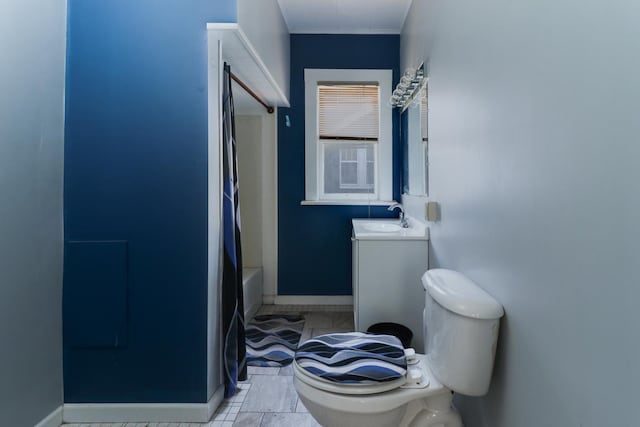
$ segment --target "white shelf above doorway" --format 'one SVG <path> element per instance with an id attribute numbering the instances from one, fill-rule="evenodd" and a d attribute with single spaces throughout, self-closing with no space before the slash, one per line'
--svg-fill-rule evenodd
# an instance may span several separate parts
<path id="1" fill-rule="evenodd" d="M 207 23 L 208 33 L 221 41 L 222 59 L 231 65 L 233 73 L 263 99 L 266 103 L 275 107 L 279 106 L 286 107 L 290 106 L 287 98 L 245 34 L 237 23 Z"/>

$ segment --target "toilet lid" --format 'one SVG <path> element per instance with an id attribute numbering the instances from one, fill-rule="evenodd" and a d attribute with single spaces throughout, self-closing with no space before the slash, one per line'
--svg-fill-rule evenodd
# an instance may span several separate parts
<path id="1" fill-rule="evenodd" d="M 296 366 L 308 377 L 318 379 L 320 383 L 347 386 L 341 389 L 352 389 L 361 386 L 378 392 L 382 389 L 388 390 L 402 385 L 405 381 L 407 365 L 403 346 L 398 338 L 388 335 L 380 335 L 355 332 L 322 335 L 306 341 L 298 347 L 295 356 Z"/>

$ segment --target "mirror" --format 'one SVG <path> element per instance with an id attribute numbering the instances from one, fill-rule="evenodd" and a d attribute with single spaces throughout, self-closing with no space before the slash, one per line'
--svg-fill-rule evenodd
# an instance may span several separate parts
<path id="1" fill-rule="evenodd" d="M 409 103 L 404 108 L 401 118 L 401 129 L 405 131 L 402 137 L 402 141 L 404 149 L 404 169 L 403 180 L 404 186 L 403 190 L 405 194 L 420 196 L 428 196 L 428 78 L 424 78 L 420 89 Z"/>

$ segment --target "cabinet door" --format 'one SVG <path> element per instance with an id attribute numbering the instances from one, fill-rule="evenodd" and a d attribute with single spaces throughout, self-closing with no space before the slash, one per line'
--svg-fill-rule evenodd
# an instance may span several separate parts
<path id="1" fill-rule="evenodd" d="M 422 316 L 425 300 L 421 277 L 428 268 L 428 241 L 359 240 L 357 252 L 357 292 L 357 306 L 358 330 L 364 331 L 374 323 L 391 322 L 403 324 L 413 331 L 413 347 L 420 351 L 424 350 Z"/>
<path id="2" fill-rule="evenodd" d="M 354 322 L 355 330 L 359 332 L 359 328 L 358 307 L 359 307 L 358 300 L 359 302 L 358 295 L 358 247 L 359 241 L 352 237 L 351 239 L 352 245 L 352 292 L 354 300 L 353 304 L 354 316 Z"/>

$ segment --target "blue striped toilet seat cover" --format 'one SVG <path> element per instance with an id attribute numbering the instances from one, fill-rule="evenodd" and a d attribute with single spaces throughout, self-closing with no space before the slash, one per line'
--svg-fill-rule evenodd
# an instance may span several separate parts
<path id="1" fill-rule="evenodd" d="M 407 365 L 403 346 L 399 339 L 394 336 L 371 334 L 356 332 L 321 335 L 308 340 L 298 347 L 295 356 L 295 360 L 298 366 L 314 376 L 336 383 L 347 384 L 367 384 L 393 381 L 405 376 Z"/>

